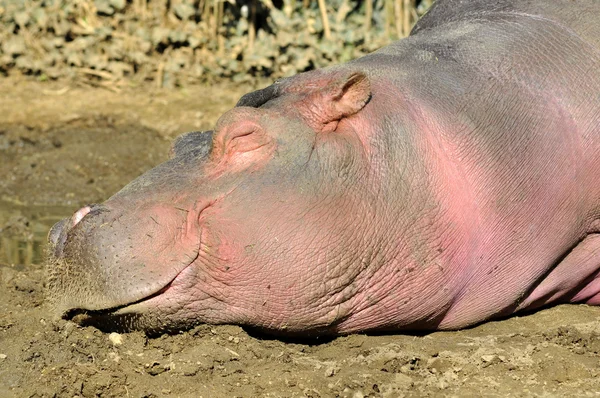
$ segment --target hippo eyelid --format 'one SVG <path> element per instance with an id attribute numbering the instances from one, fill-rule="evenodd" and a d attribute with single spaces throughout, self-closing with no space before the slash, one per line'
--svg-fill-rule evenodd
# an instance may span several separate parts
<path id="1" fill-rule="evenodd" d="M 267 144 L 269 140 L 260 126 L 256 125 L 249 129 L 245 128 L 231 131 L 226 137 L 226 149 L 228 153 L 239 152 L 249 152 L 257 149 Z"/>

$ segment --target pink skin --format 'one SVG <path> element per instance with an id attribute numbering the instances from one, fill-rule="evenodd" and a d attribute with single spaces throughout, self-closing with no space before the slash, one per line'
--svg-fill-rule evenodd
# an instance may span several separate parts
<path id="1" fill-rule="evenodd" d="M 568 132 L 577 138 L 578 131 L 571 125 L 564 125 L 559 111 L 554 111 L 556 116 L 547 122 L 556 126 L 540 126 L 540 140 L 535 142 L 537 154 L 528 157 L 525 164 L 498 179 L 498 165 L 485 166 L 480 160 L 484 155 L 471 143 L 461 144 L 455 132 L 464 132 L 465 126 L 440 126 L 433 117 L 424 117 L 427 123 L 420 129 L 431 133 L 423 135 L 423 146 L 432 149 L 432 142 L 438 142 L 437 153 L 429 158 L 431 169 L 448 170 L 446 175 L 437 175 L 438 179 L 434 185 L 441 203 L 447 203 L 446 218 L 454 219 L 452 224 L 461 226 L 461 246 L 465 255 L 454 267 L 465 264 L 456 271 L 461 275 L 456 281 L 459 287 L 452 306 L 439 326 L 442 329 L 455 329 L 503 314 L 526 309 L 534 309 L 550 303 L 565 302 L 579 302 L 596 303 L 600 287 L 597 277 L 600 272 L 600 242 L 597 235 L 599 210 L 596 198 L 600 196 L 600 189 L 582 191 L 580 187 L 598 187 L 594 171 L 600 165 L 596 157 L 587 156 L 584 152 L 600 149 L 597 144 L 587 143 L 575 138 L 570 142 L 562 138 L 561 151 L 556 151 L 548 132 L 559 135 Z M 518 186 L 520 178 L 524 192 L 505 192 L 511 187 Z M 433 111 L 423 110 L 430 115 L 435 115 Z M 564 228 L 573 224 L 575 228 Z M 535 211 L 539 207 L 545 211 Z"/>
<path id="2" fill-rule="evenodd" d="M 199 214 L 199 223 L 204 226 L 198 260 L 183 269 L 153 297 L 118 310 L 116 314 L 149 313 L 160 309 L 169 317 L 201 319 L 210 323 L 244 323 L 282 332 L 293 332 L 334 326 L 336 334 L 391 326 L 398 330 L 435 322 L 439 329 L 460 328 L 491 317 L 499 312 L 533 308 L 571 296 L 567 301 L 595 303 L 599 286 L 586 280 L 598 273 L 598 259 L 586 247 L 597 247 L 595 235 L 588 237 L 531 291 L 532 283 L 548 270 L 540 264 L 549 263 L 584 234 L 584 230 L 561 233 L 561 220 L 579 217 L 576 209 L 588 207 L 572 202 L 585 200 L 564 188 L 564 181 L 550 174 L 536 176 L 535 196 L 528 194 L 524 203 L 510 201 L 499 210 L 497 200 L 488 200 L 503 193 L 487 183 L 495 171 L 481 166 L 476 160 L 481 156 L 474 150 L 462 155 L 452 131 L 461 131 L 461 126 L 439 126 L 433 109 L 415 108 L 404 102 L 409 113 L 404 120 L 416 120 L 413 128 L 421 132 L 417 147 L 425 168 L 439 170 L 425 185 L 436 211 L 423 213 L 416 222 L 391 236 L 397 243 L 390 261 L 366 275 L 348 269 L 335 273 L 319 267 L 307 271 L 281 273 L 279 263 L 252 262 L 248 257 L 248 247 L 265 238 L 263 230 L 254 226 L 267 224 L 273 216 L 273 208 L 260 207 L 248 214 L 246 208 L 230 207 L 221 199 L 215 200 Z M 206 177 L 215 181 L 227 174 L 261 170 L 277 148 L 274 140 L 254 121 L 261 113 L 253 110 L 236 110 L 222 118 L 220 125 L 233 126 L 218 129 Z M 386 109 L 374 100 L 363 109 L 362 118 L 352 117 L 338 121 L 333 132 L 330 122 L 322 123 L 323 129 L 315 138 L 326 146 L 334 143 L 332 134 L 348 134 L 342 142 L 350 143 L 365 161 L 383 156 L 375 147 L 364 147 L 377 136 L 366 121 Z M 269 226 L 270 239 L 309 241 L 314 253 L 327 253 L 331 232 L 345 217 L 327 226 L 319 222 L 323 214 L 336 213 L 321 206 L 319 212 L 308 212 L 302 216 L 302 225 L 322 225 L 316 230 L 305 231 L 301 237 L 290 237 L 289 228 L 294 222 L 286 219 L 286 214 L 278 214 L 279 224 Z M 544 212 L 533 216 L 527 203 L 538 203 L 550 209 L 556 208 L 556 227 L 547 221 Z M 373 186 L 380 184 L 387 174 L 385 168 L 371 167 L 366 179 Z M 296 214 L 295 206 L 305 207 L 305 199 L 290 199 L 282 212 Z M 575 159 L 555 154 L 555 168 L 560 171 Z M 361 198 L 348 196 L 343 200 L 360 203 Z M 364 235 L 347 239 L 363 239 L 370 233 L 367 227 Z M 573 264 L 580 264 L 577 275 L 573 275 Z M 510 223 L 506 223 L 506 209 L 512 214 Z M 318 281 L 333 281 L 321 289 Z M 523 178 L 528 178 L 534 168 L 525 170 Z M 421 243 L 423 234 L 429 237 L 426 244 Z M 84 208 L 74 216 L 90 212 Z M 396 98 L 404 98 L 403 93 L 395 93 Z M 525 231 L 524 239 L 515 231 Z M 275 191 L 265 197 L 277 197 Z M 383 90 L 384 84 L 373 89 Z M 299 252 L 290 258 L 306 254 Z"/>
<path id="3" fill-rule="evenodd" d="M 85 206 L 77 211 L 72 217 L 71 220 L 71 228 L 72 228 L 80 222 L 91 210 L 90 206 Z"/>
<path id="4" fill-rule="evenodd" d="M 197 217 L 201 227 L 200 250 L 196 259 L 144 293 L 144 300 L 116 310 L 115 315 L 162 313 L 162 321 L 177 323 L 182 319 L 198 319 L 210 323 L 245 323 L 280 333 L 313 330 L 343 333 L 372 329 L 437 328 L 454 330 L 494 316 L 559 301 L 596 303 L 600 286 L 595 278 L 600 263 L 594 250 L 598 243 L 595 234 L 586 238 L 548 274 L 548 265 L 591 230 L 594 217 L 582 218 L 588 197 L 563 187 L 575 177 L 563 172 L 582 155 L 579 141 L 572 142 L 570 157 L 543 146 L 520 175 L 508 174 L 504 177 L 530 179 L 534 172 L 536 184 L 528 187 L 521 200 L 497 199 L 506 194 L 501 187 L 510 186 L 512 181 L 492 185 L 486 182 L 497 179 L 496 169 L 480 164 L 481 154 L 471 143 L 461 144 L 455 135 L 465 128 L 438 121 L 435 110 L 412 106 L 403 92 L 389 93 L 390 82 L 374 82 L 366 88 L 355 84 L 345 100 L 362 110 L 361 114 L 333 121 L 312 117 L 312 112 L 300 107 L 301 115 L 315 133 L 313 147 L 325 146 L 342 154 L 348 144 L 362 164 L 363 178 L 372 188 L 382 185 L 392 171 L 376 161 L 387 155 L 371 144 L 379 139 L 371 123 L 387 112 L 384 95 L 363 104 L 364 90 L 387 92 L 407 111 L 402 120 L 419 133 L 415 148 L 422 163 L 413 169 L 439 170 L 407 192 L 426 208 L 412 210 L 418 215 L 412 221 L 389 224 L 376 213 L 383 203 L 363 201 L 364 192 L 345 192 L 341 198 L 309 204 L 302 193 L 287 194 L 285 207 L 239 206 L 234 198 L 236 189 L 229 189 L 195 210 L 189 208 L 189 195 L 171 196 L 167 207 L 152 207 L 146 211 L 159 220 L 168 219 L 173 203 L 188 208 L 188 217 Z M 263 118 L 273 119 L 265 111 L 240 108 L 225 114 L 218 124 L 209 161 L 204 167 L 203 184 L 232 176 L 259 173 L 280 149 L 273 131 L 264 129 Z M 352 259 L 353 253 L 335 253 L 338 242 L 368 242 L 379 228 L 387 229 L 385 263 L 362 270 Z M 281 241 L 298 242 L 276 256 L 253 256 L 254 246 L 266 249 Z M 359 231 L 342 232 L 356 215 L 376 221 Z M 281 267 L 307 256 L 316 258 L 299 269 Z M 531 206 L 542 206 L 556 215 L 552 224 L 544 212 L 532 213 Z M 566 219 L 581 219 L 580 230 L 562 228 Z M 278 185 L 260 192 L 263 198 L 278 198 Z M 86 206 L 72 217 L 73 227 L 91 211 Z M 322 266 L 331 262 L 326 253 L 333 253 L 333 260 L 346 264 L 346 268 Z M 554 173 L 538 168 L 534 162 L 552 162 Z M 351 217 L 335 210 L 346 207 L 355 208 Z M 107 202 L 108 207 L 122 206 L 119 198 Z M 545 274 L 544 280 L 531 291 L 531 286 Z M 581 165 L 583 170 L 593 170 L 592 165 Z M 570 126 L 554 129 L 559 133 Z M 186 236 L 196 236 L 192 229 Z M 579 270 L 573 275 L 574 263 Z"/>
<path id="5" fill-rule="evenodd" d="M 240 106 L 222 115 L 212 135 L 212 151 L 197 155 L 198 143 L 191 140 L 190 148 L 173 147 L 173 159 L 141 176 L 102 205 L 83 208 L 50 235 L 56 247 L 49 285 L 58 310 L 70 317 L 90 310 L 90 325 L 162 331 L 204 323 L 233 323 L 255 326 L 273 333 L 349 333 L 358 331 L 454 329 L 554 303 L 569 302 L 600 304 L 600 110 L 595 99 L 600 89 L 598 78 L 581 79 L 582 71 L 598 70 L 600 62 L 582 38 L 590 29 L 571 30 L 522 14 L 509 14 L 518 21 L 506 26 L 506 12 L 488 24 L 470 23 L 448 36 L 424 32 L 348 65 L 296 76 L 271 87 L 271 96 L 254 107 Z M 531 2 L 514 3 L 515 8 Z"/>

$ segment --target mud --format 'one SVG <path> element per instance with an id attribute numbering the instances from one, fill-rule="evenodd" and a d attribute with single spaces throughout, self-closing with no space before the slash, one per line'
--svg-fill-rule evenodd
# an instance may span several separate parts
<path id="1" fill-rule="evenodd" d="M 126 182 L 166 158 L 170 140 L 180 132 L 207 128 L 250 87 L 211 86 L 169 91 L 127 88 L 119 94 L 103 90 L 10 79 L 0 80 L 0 286 L 0 397 L 391 397 L 452 396 L 600 396 L 600 309 L 583 305 L 565 305 L 456 332 L 441 332 L 422 335 L 358 335 L 308 341 L 272 339 L 236 326 L 201 326 L 183 333 L 150 338 L 140 333 L 108 334 L 52 318 L 44 303 L 41 259 L 46 231 L 54 221 L 69 214 L 84 204 L 102 201 Z"/>

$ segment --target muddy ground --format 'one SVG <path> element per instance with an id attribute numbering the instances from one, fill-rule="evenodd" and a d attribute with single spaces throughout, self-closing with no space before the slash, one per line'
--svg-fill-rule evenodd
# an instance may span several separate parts
<path id="1" fill-rule="evenodd" d="M 265 337 L 236 326 L 202 326 L 180 334 L 149 338 L 140 333 L 108 334 L 52 318 L 44 303 L 41 255 L 48 226 L 85 204 L 101 201 L 140 173 L 166 158 L 170 140 L 180 132 L 207 128 L 249 88 L 224 86 L 192 87 L 178 91 L 156 91 L 138 88 L 118 92 L 9 78 L 0 81 L 0 397 L 321 397 L 514 396 L 600 396 L 600 308 L 577 305 L 560 306 L 533 314 L 485 324 L 468 330 L 420 335 L 358 335 L 310 341 L 284 341 Z"/>

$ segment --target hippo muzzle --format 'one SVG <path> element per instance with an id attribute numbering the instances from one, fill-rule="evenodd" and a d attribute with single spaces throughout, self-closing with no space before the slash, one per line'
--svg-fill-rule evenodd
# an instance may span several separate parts
<path id="1" fill-rule="evenodd" d="M 49 288 L 58 312 L 69 318 L 84 312 L 97 312 L 96 315 L 123 312 L 129 306 L 151 298 L 165 291 L 184 269 L 194 262 L 198 256 L 201 230 L 198 219 L 200 211 L 193 207 L 187 209 L 164 205 L 154 204 L 139 212 L 117 211 L 106 205 L 93 205 L 82 208 L 71 217 L 56 224 L 49 233 L 49 257 L 52 264 L 49 268 Z"/>
<path id="2" fill-rule="evenodd" d="M 201 236 L 200 215 L 210 202 L 201 200 L 198 196 L 191 197 L 185 188 L 185 177 L 192 178 L 190 164 L 204 161 L 210 149 L 211 132 L 194 132 L 181 137 L 172 147 L 172 160 L 152 170 L 131 183 L 105 203 L 85 206 L 71 216 L 56 223 L 48 233 L 48 286 L 49 298 L 59 315 L 68 318 L 75 318 L 83 323 L 111 325 L 115 328 L 127 328 L 132 322 L 129 309 L 133 305 L 163 294 L 184 269 L 194 262 L 198 256 Z M 134 311 L 136 319 L 140 318 L 140 309 Z"/>

